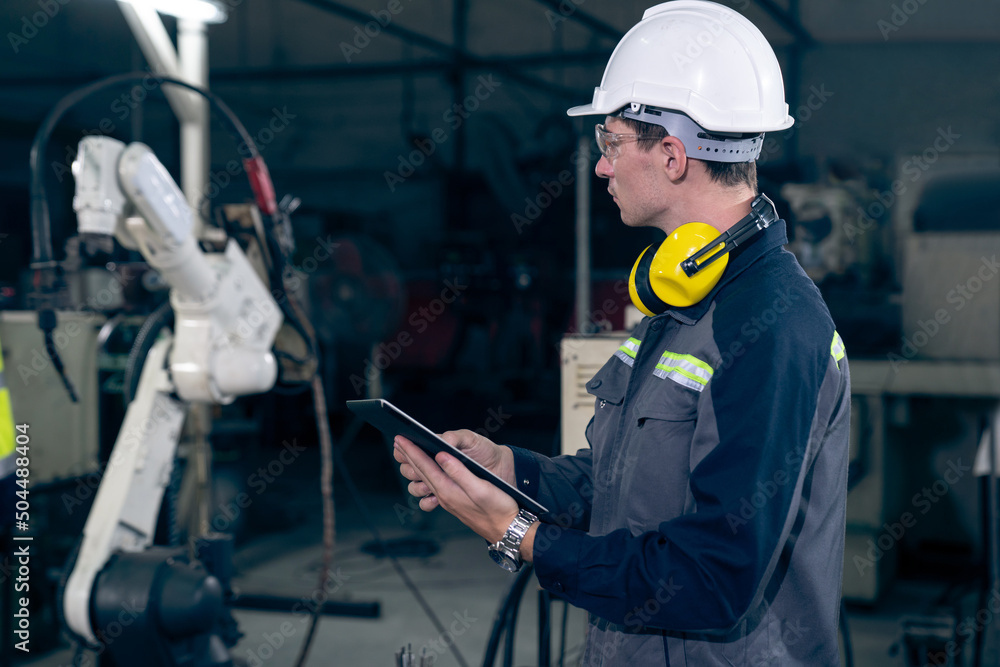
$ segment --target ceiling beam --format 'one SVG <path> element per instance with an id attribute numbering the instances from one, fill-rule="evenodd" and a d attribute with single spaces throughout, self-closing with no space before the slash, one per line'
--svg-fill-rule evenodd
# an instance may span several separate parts
<path id="1" fill-rule="evenodd" d="M 448 58 L 453 65 L 460 62 L 467 67 L 486 68 L 487 60 L 463 50 L 412 30 L 402 27 L 393 21 L 381 27 L 381 31 L 404 41 L 428 50 Z M 578 100 L 582 91 L 556 84 L 547 80 L 520 72 L 507 64 L 494 61 L 488 65 L 493 70 L 528 87 L 559 97 Z M 371 15 L 331 0 L 297 0 L 302 3 L 362 24 L 373 22 Z"/>
<path id="2" fill-rule="evenodd" d="M 449 61 L 433 58 L 363 64 L 343 64 L 283 67 L 216 68 L 210 71 L 210 84 L 237 82 L 250 83 L 257 81 L 315 81 L 370 77 L 374 78 L 419 75 L 436 75 L 454 68 Z M 547 52 L 482 58 L 467 67 L 472 70 L 495 70 L 502 67 L 530 68 L 546 68 L 581 67 L 605 64 L 612 51 L 588 50 L 556 53 Z M 89 72 L 78 74 L 59 74 L 47 76 L 0 76 L 0 89 L 13 88 L 78 87 L 110 75 L 108 72 Z M 577 95 L 585 91 L 573 91 Z"/>
<path id="3" fill-rule="evenodd" d="M 450 69 L 452 65 L 444 60 L 428 58 L 426 59 L 393 61 L 365 64 L 343 64 L 290 67 L 231 68 L 213 69 L 210 73 L 210 81 L 213 85 L 219 83 L 251 83 L 255 81 L 315 81 L 358 78 L 376 78 L 421 75 L 437 75 Z"/>
<path id="4" fill-rule="evenodd" d="M 213 69 L 210 74 L 211 82 L 251 82 L 255 80 L 314 80 L 367 77 L 386 77 L 427 74 L 436 74 L 450 71 L 455 66 L 446 60 L 429 59 L 393 61 L 367 64 L 344 64 L 275 68 L 251 68 Z M 515 67 L 519 69 L 581 67 L 605 64 L 612 51 L 587 51 L 552 53 L 537 53 L 476 59 L 473 63 L 466 64 L 467 69 L 474 71 Z M 0 87 L 5 82 L 0 78 Z M 578 95 L 581 91 L 573 91 Z"/>
<path id="5" fill-rule="evenodd" d="M 567 0 L 535 0 L 540 4 L 544 5 L 554 12 L 563 20 L 570 20 L 586 27 L 599 36 L 610 38 L 618 41 L 623 37 L 624 33 L 605 22 L 579 9 L 576 3 L 572 3 L 574 10 L 567 14 L 563 14 L 562 7 Z"/>

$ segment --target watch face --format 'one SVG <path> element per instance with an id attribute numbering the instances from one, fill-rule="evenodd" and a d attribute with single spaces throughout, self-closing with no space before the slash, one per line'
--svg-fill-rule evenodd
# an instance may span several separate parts
<path id="1" fill-rule="evenodd" d="M 509 572 L 516 572 L 520 569 L 518 563 L 512 558 L 500 550 L 491 547 L 488 551 L 490 556 L 497 565 Z"/>

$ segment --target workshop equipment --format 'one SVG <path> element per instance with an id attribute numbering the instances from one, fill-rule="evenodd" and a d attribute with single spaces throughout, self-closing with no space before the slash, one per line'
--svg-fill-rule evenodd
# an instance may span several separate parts
<path id="1" fill-rule="evenodd" d="M 102 620 L 114 617 L 122 600 L 139 598 L 144 620 L 128 633 L 129 640 L 109 643 L 109 650 L 122 665 L 136 661 L 165 666 L 188 661 L 196 665 L 217 664 L 236 638 L 218 579 L 194 564 L 186 568 L 170 550 L 150 549 L 160 505 L 173 462 L 187 402 L 230 403 L 238 396 L 268 391 L 277 379 L 277 363 L 270 349 L 282 320 L 281 310 L 234 240 L 229 240 L 223 253 L 204 253 L 193 236 L 193 214 L 176 184 L 148 147 L 140 143 L 126 144 L 106 136 L 82 139 L 74 171 L 78 188 L 74 203 L 82 234 L 113 235 L 123 246 L 139 250 L 171 287 L 171 302 L 176 320 L 174 336 L 164 333 L 150 351 L 84 529 L 83 538 L 64 591 L 62 610 L 70 630 L 88 643 L 97 643 Z"/>

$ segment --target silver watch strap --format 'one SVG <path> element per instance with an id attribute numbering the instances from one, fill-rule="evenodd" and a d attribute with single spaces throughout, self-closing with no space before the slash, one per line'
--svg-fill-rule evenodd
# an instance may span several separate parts
<path id="1" fill-rule="evenodd" d="M 537 520 L 536 516 L 527 510 L 521 509 L 508 528 L 500 542 L 501 546 L 514 550 L 515 552 L 519 551 L 520 545 L 527 531 L 533 523 Z"/>

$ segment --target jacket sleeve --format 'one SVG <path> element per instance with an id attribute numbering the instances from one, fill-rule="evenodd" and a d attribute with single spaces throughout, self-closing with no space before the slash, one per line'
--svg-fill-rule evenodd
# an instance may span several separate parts
<path id="1" fill-rule="evenodd" d="M 634 536 L 625 528 L 596 537 L 577 529 L 547 530 L 541 543 L 536 539 L 533 564 L 540 584 L 574 604 L 614 623 L 702 633 L 727 633 L 759 605 L 786 544 L 794 542 L 794 531 L 813 451 L 824 438 L 831 408 L 826 407 L 826 417 L 817 414 L 821 384 L 828 382 L 843 386 L 829 348 L 834 329 L 829 321 L 799 323 L 793 317 L 779 333 L 774 326 L 747 343 L 745 353 L 728 368 L 719 367 L 700 396 L 694 439 L 709 452 L 692 467 L 689 484 L 696 510 L 660 524 L 659 529 Z"/>
<path id="2" fill-rule="evenodd" d="M 553 523 L 563 527 L 586 531 L 589 526 L 593 495 L 592 478 L 592 451 L 584 448 L 571 456 L 548 457 L 520 448 L 510 447 L 514 455 L 517 488 L 539 502 L 550 510 L 550 514 L 541 518 L 548 523 Z"/>
<path id="3" fill-rule="evenodd" d="M 590 449 L 582 449 L 572 456 L 557 456 L 552 458 L 517 447 L 510 447 L 514 454 L 514 473 L 517 479 L 517 488 L 547 507 L 550 514 L 540 518 L 547 523 L 553 523 L 563 527 L 586 531 L 590 524 L 590 510 L 594 495 L 591 473 L 593 457 Z"/>

